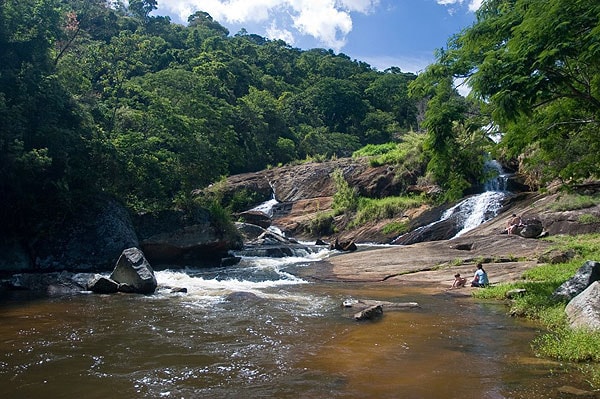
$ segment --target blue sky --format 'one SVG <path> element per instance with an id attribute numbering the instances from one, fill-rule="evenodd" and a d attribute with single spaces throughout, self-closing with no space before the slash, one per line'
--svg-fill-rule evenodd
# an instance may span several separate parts
<path id="1" fill-rule="evenodd" d="M 273 39 L 282 39 L 291 45 L 302 49 L 319 48 L 333 49 L 337 53 L 343 53 L 354 59 L 366 62 L 380 70 L 396 65 L 406 72 L 419 72 L 434 60 L 434 50 L 445 46 L 447 38 L 474 23 L 474 11 L 478 9 L 482 0 L 162 0 L 158 0 L 158 10 L 153 14 L 170 16 L 173 22 L 185 24 L 188 16 L 199 10 L 207 12 L 222 25 L 228 28 L 232 35 L 244 28 L 249 32 Z"/>

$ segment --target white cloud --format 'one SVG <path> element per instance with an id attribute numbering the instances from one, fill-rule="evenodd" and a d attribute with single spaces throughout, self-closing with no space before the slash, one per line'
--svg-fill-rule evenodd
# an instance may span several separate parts
<path id="1" fill-rule="evenodd" d="M 266 36 L 272 39 L 279 39 L 284 41 L 288 44 L 293 46 L 295 43 L 295 39 L 293 33 L 288 30 L 283 28 L 279 28 L 275 22 L 273 22 L 266 31 Z"/>
<path id="2" fill-rule="evenodd" d="M 309 35 L 331 48 L 338 51 L 345 45 L 347 36 L 352 29 L 352 13 L 360 13 L 367 14 L 373 11 L 379 4 L 380 0 L 234 0 L 165 0 L 159 7 L 158 12 L 177 15 L 182 21 L 187 21 L 188 16 L 199 10 L 207 12 L 217 21 L 224 23 L 261 23 L 270 22 L 266 30 L 267 38 L 281 38 L 290 43 L 294 42 L 294 34 Z M 285 28 L 279 28 L 271 21 L 283 16 L 292 22 Z"/>
<path id="3" fill-rule="evenodd" d="M 422 71 L 435 60 L 433 54 L 426 53 L 419 57 L 417 56 L 398 57 L 386 56 L 358 56 L 358 58 L 380 71 L 384 71 L 391 67 L 399 67 L 404 72 L 411 72 L 417 74 Z"/>
<path id="4" fill-rule="evenodd" d="M 437 0 L 437 3 L 441 5 L 448 6 L 459 5 L 463 5 L 465 2 L 465 0 Z M 468 7 L 469 11 L 473 12 L 478 10 L 481 6 L 483 0 L 469 0 L 468 3 Z M 455 12 L 455 8 L 451 8 L 448 10 L 452 13 Z"/>

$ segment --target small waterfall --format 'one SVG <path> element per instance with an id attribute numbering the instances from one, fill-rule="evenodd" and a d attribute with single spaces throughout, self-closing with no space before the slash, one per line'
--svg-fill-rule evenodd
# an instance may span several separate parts
<path id="1" fill-rule="evenodd" d="M 392 244 L 404 244 L 441 239 L 456 238 L 497 216 L 502 207 L 503 202 L 510 194 L 507 190 L 509 175 L 504 172 L 499 162 L 490 159 L 484 166 L 486 175 L 492 176 L 483 185 L 484 192 L 468 197 L 443 213 L 438 220 L 393 239 Z M 448 234 L 454 234 L 451 238 Z"/>
<path id="2" fill-rule="evenodd" d="M 273 217 L 273 208 L 280 202 L 276 200 L 275 190 L 273 185 L 270 181 L 269 184 L 271 187 L 272 192 L 271 197 L 272 198 L 267 201 L 266 201 L 251 209 L 249 210 L 252 211 L 258 211 L 263 213 L 270 217 Z"/>
<path id="3" fill-rule="evenodd" d="M 509 193 L 506 191 L 509 175 L 504 172 L 499 162 L 495 160 L 490 160 L 485 163 L 484 168 L 485 172 L 493 176 L 484 183 L 484 192 L 480 194 L 467 198 L 446 212 L 452 214 L 456 212 L 458 221 L 462 224 L 462 228 L 453 238 L 458 237 L 496 216 L 502 207 L 502 203 Z M 446 218 L 450 217 L 446 214 Z"/>

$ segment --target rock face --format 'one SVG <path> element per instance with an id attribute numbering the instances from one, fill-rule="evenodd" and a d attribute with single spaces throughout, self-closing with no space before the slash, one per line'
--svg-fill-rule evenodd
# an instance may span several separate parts
<path id="1" fill-rule="evenodd" d="M 333 161 L 286 166 L 256 172 L 230 176 L 226 181 L 223 195 L 225 199 L 233 197 L 234 193 L 243 190 L 254 193 L 256 198 L 266 201 L 274 195 L 279 204 L 274 208 L 272 217 L 273 223 L 288 235 L 300 238 L 314 238 L 307 234 L 310 223 L 318 214 L 331 210 L 332 197 L 337 191 L 331 174 L 339 169 L 350 186 L 355 187 L 361 196 L 372 198 L 380 198 L 410 191 L 415 187 L 417 174 L 404 174 L 393 166 L 371 167 L 367 159 L 344 158 Z M 371 231 L 365 241 L 383 242 L 385 235 L 380 233 L 381 229 L 377 228 Z M 373 240 L 373 235 L 377 235 L 379 239 Z M 196 195 L 202 195 L 202 191 L 197 191 Z M 352 239 L 354 237 L 347 237 L 342 240 Z"/>
<path id="2" fill-rule="evenodd" d="M 335 170 L 341 170 L 348 183 L 359 190 L 359 195 L 373 198 L 394 195 L 398 194 L 410 185 L 415 184 L 416 177 L 402 179 L 396 173 L 396 169 L 392 166 L 369 167 L 368 159 L 345 158 L 334 161 L 285 166 L 252 173 L 241 174 L 232 176 L 227 179 L 226 196 L 236 191 L 243 189 L 262 195 L 263 201 L 269 199 L 274 192 L 276 199 L 280 202 L 289 202 L 312 198 L 333 196 L 335 192 L 335 186 L 331 176 Z"/>
<path id="3" fill-rule="evenodd" d="M 569 322 L 572 328 L 582 328 L 590 330 L 600 330 L 600 283 L 595 280 L 592 284 L 568 303 L 565 309 Z"/>
<path id="4" fill-rule="evenodd" d="M 570 300 L 581 293 L 594 282 L 600 280 L 600 263 L 595 261 L 587 260 L 573 277 L 568 280 L 555 290 L 552 295 L 555 299 L 562 300 Z"/>
<path id="5" fill-rule="evenodd" d="M 136 218 L 135 225 L 140 241 L 139 245 L 149 262 L 156 265 L 183 265 L 193 263 L 197 265 L 219 265 L 221 259 L 228 256 L 227 252 L 231 249 L 240 249 L 243 244 L 241 235 L 235 230 L 228 231 L 217 227 L 206 210 L 198 210 L 194 215 L 190 216 L 180 211 L 166 211 L 158 213 L 142 215 Z"/>
<path id="6" fill-rule="evenodd" d="M 65 270 L 76 270 L 82 272 L 92 272 L 109 270 L 115 263 L 123 249 L 138 245 L 138 239 L 128 211 L 116 200 L 107 198 L 98 200 L 96 204 L 82 212 L 75 220 L 68 221 L 52 235 L 31 243 L 30 249 L 33 260 L 32 270 L 38 272 L 47 272 Z"/>
<path id="7" fill-rule="evenodd" d="M 110 279 L 120 284 L 125 284 L 133 289 L 133 293 L 152 294 L 156 290 L 157 284 L 153 269 L 145 258 L 143 252 L 136 248 L 129 248 L 124 250 L 115 267 L 110 277 Z"/>

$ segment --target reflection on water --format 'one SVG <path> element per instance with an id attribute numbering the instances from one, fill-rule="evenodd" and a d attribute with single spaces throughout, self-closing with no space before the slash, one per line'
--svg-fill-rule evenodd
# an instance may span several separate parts
<path id="1" fill-rule="evenodd" d="M 164 289 L 154 296 L 117 295 L 82 295 L 60 298 L 23 298 L 16 293 L 0 302 L 0 385 L 5 398 L 104 398 L 118 396 L 129 398 L 518 398 L 556 398 L 556 387 L 572 382 L 576 375 L 555 364 L 534 359 L 528 344 L 537 332 L 534 327 L 506 316 L 502 305 L 477 303 L 469 298 L 459 298 L 443 293 L 432 295 L 405 288 L 378 285 L 307 283 L 286 272 L 284 266 L 266 262 L 242 264 L 236 271 L 216 269 L 183 273 L 166 271 L 157 273 L 159 284 L 188 287 L 188 294 L 173 294 Z M 420 303 L 421 308 L 387 312 L 379 322 L 356 323 L 350 313 L 339 305 L 348 297 Z M 252 293 L 227 299 L 227 294 L 240 291 Z"/>

